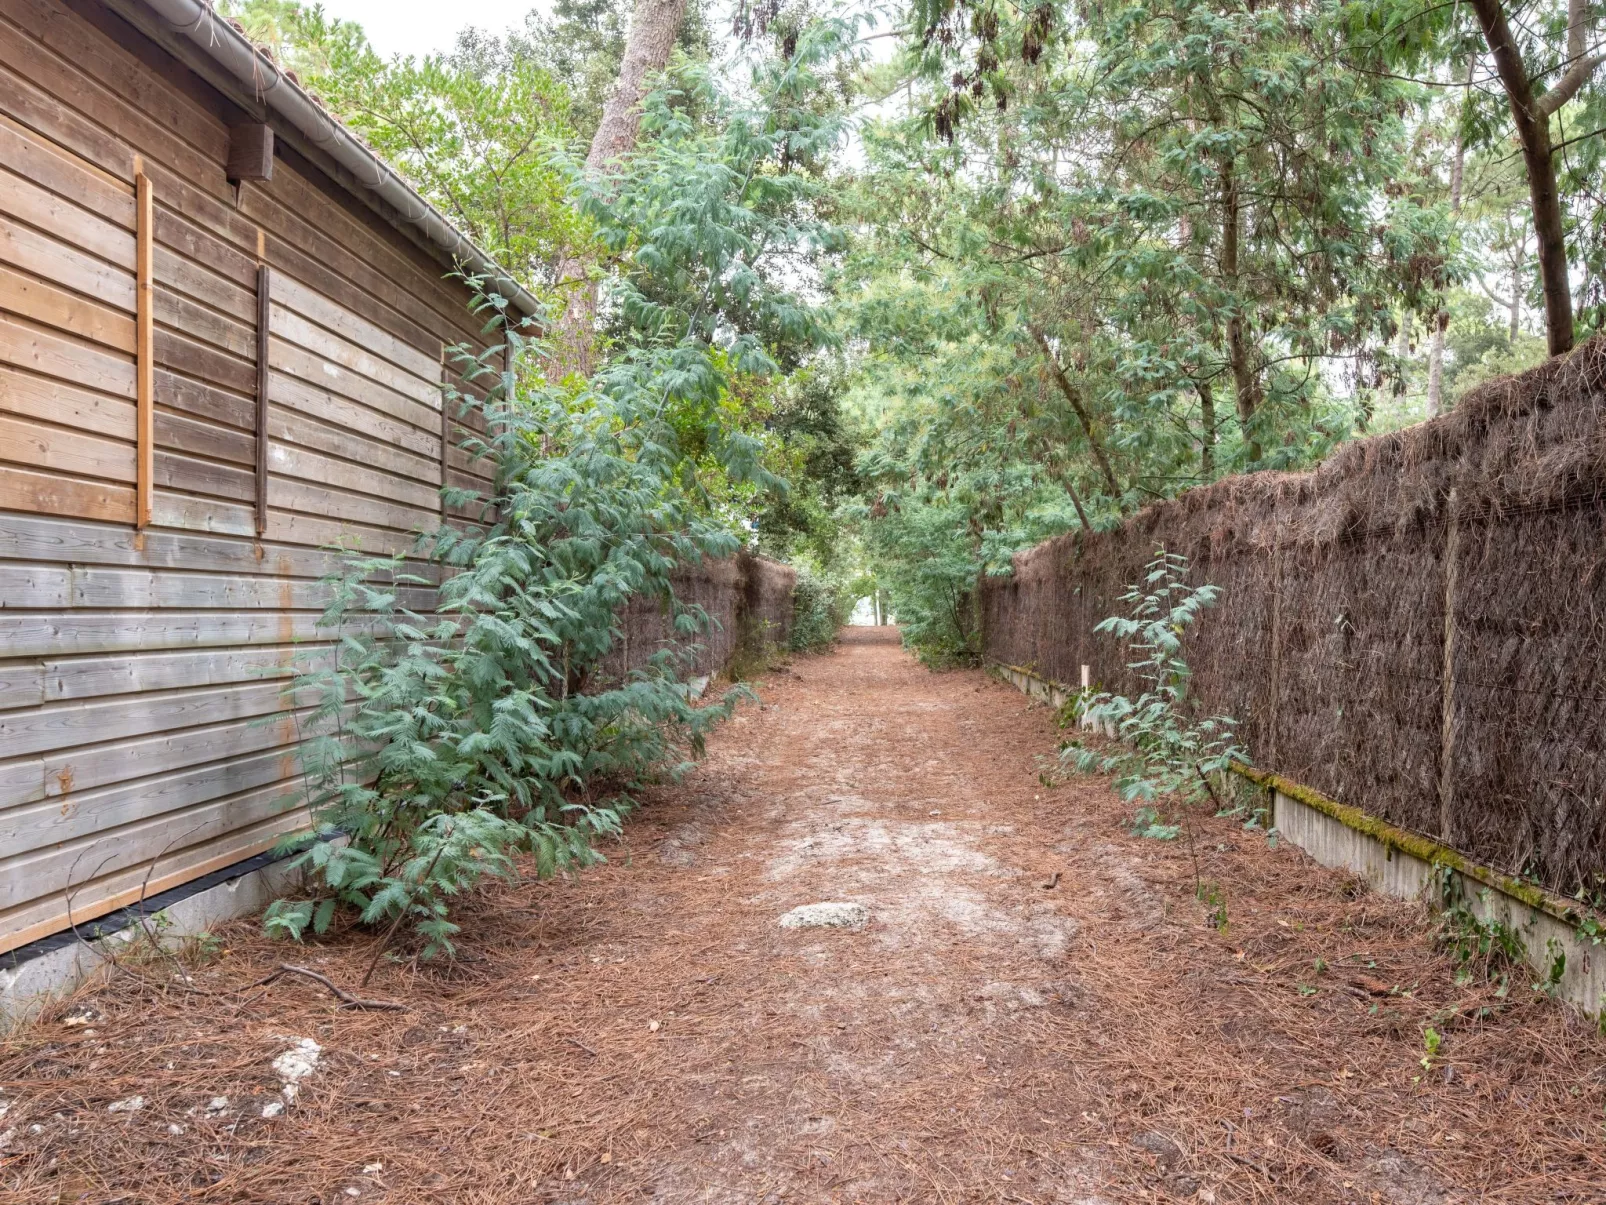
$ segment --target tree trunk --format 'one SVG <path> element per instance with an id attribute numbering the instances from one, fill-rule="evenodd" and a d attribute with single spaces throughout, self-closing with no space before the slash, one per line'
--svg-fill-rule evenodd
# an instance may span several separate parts
<path id="1" fill-rule="evenodd" d="M 1527 172 L 1546 317 L 1548 350 L 1552 356 L 1569 352 L 1574 344 L 1574 325 L 1563 223 L 1549 128 L 1549 115 L 1564 99 L 1548 94 L 1543 98 L 1535 98 L 1526 66 L 1508 24 L 1500 0 L 1472 0 L 1508 99 Z M 1575 67 L 1588 64 L 1582 59 Z"/>
<path id="2" fill-rule="evenodd" d="M 1443 354 L 1449 318 L 1448 310 L 1441 305 L 1437 316 L 1430 349 L 1427 400 L 1428 417 L 1436 416 L 1442 407 Z M 1450 200 L 1452 223 L 1459 216 L 1464 178 L 1465 145 L 1464 120 L 1458 120 L 1450 183 Z M 1476 58 L 1468 63 L 1466 82 L 1469 92 L 1473 82 Z M 1468 106 L 1463 100 L 1463 111 Z"/>
<path id="3" fill-rule="evenodd" d="M 1119 502 L 1121 491 L 1106 454 L 1098 438 L 1090 417 L 1080 396 L 1066 376 L 1044 335 L 1035 325 L 1028 324 L 1028 329 L 1038 344 L 1045 358 L 1055 383 L 1072 407 L 1080 422 L 1113 499 Z"/>
<path id="4" fill-rule="evenodd" d="M 1229 160 L 1222 169 L 1223 234 L 1221 260 L 1222 273 L 1233 296 L 1233 310 L 1227 326 L 1228 355 L 1234 378 L 1236 411 L 1247 442 L 1251 461 L 1260 460 L 1262 453 L 1260 445 L 1248 436 L 1248 427 L 1257 409 L 1260 398 L 1258 377 L 1252 362 L 1252 352 L 1242 313 L 1243 301 L 1240 289 L 1239 256 L 1241 209 L 1233 163 Z"/>
<path id="5" fill-rule="evenodd" d="M 1514 346 L 1520 332 L 1521 303 L 1523 291 L 1526 262 L 1526 235 L 1512 252 L 1512 264 L 1511 295 L 1509 302 L 1509 340 Z"/>
<path id="6" fill-rule="evenodd" d="M 586 166 L 590 175 L 603 175 L 635 147 L 640 127 L 640 106 L 652 76 L 666 68 L 686 12 L 687 0 L 637 0 L 619 74 L 609 95 L 589 150 Z M 591 257 L 584 254 L 564 259 L 557 278 L 570 285 L 564 309 L 552 333 L 552 360 L 548 379 L 560 380 L 572 374 L 588 378 L 595 369 L 596 282 L 590 279 Z"/>
<path id="7" fill-rule="evenodd" d="M 587 157 L 587 169 L 594 173 L 604 171 L 633 149 L 639 133 L 640 105 L 647 92 L 650 77 L 666 67 L 685 15 L 688 0 L 637 0 L 619 75 L 607 100 Z"/>
<path id="8" fill-rule="evenodd" d="M 1199 381 L 1194 384 L 1201 403 L 1201 476 L 1207 482 L 1212 478 L 1215 466 L 1214 453 L 1216 438 L 1216 424 L 1215 407 L 1212 387 L 1208 381 Z"/>

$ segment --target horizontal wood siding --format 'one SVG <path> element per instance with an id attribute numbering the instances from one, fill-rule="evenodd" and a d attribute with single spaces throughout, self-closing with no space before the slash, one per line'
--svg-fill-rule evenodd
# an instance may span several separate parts
<path id="1" fill-rule="evenodd" d="M 443 348 L 479 342 L 467 291 L 437 263 L 290 150 L 276 162 L 272 180 L 233 186 L 224 178 L 230 125 L 250 117 L 93 0 L 0 0 L 0 951 L 58 930 L 91 917 L 253 854 L 305 823 L 294 754 L 300 716 L 282 697 L 283 680 L 295 659 L 327 657 L 327 635 L 316 628 L 334 541 L 399 551 L 440 520 L 442 462 L 453 485 L 484 486 L 486 466 L 442 445 Z M 151 526 L 136 533 L 136 158 L 153 184 L 154 499 Z M 258 265 L 269 264 L 266 531 L 257 538 Z M 405 601 L 427 611 L 434 591 L 418 587 Z"/>

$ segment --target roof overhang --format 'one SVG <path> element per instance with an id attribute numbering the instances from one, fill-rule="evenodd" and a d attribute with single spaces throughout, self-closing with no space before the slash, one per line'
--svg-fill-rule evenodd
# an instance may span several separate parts
<path id="1" fill-rule="evenodd" d="M 450 263 L 481 280 L 525 316 L 534 317 L 541 311 L 537 300 L 500 265 L 425 200 L 401 176 L 335 118 L 287 72 L 202 0 L 138 0 L 168 31 L 191 44 L 253 98 L 341 168 L 343 185 L 360 187 L 383 204 L 379 207 L 397 226 L 422 236 L 423 241 Z"/>

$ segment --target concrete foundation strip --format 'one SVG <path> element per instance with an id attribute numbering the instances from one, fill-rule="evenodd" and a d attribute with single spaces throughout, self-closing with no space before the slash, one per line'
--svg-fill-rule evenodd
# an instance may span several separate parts
<path id="1" fill-rule="evenodd" d="M 1549 975 L 1559 953 L 1566 961 L 1554 994 L 1594 1016 L 1606 1018 L 1606 951 L 1599 939 L 1581 928 L 1586 922 L 1605 923 L 1572 900 L 1475 861 L 1435 839 L 1409 831 L 1269 771 L 1236 765 L 1234 772 L 1269 794 L 1275 827 L 1284 839 L 1300 847 L 1322 866 L 1351 870 L 1377 890 L 1396 897 L 1422 899 L 1432 907 L 1441 908 L 1445 894 L 1462 902 L 1482 923 L 1504 925 L 1522 945 L 1530 965 L 1542 975 Z M 1041 677 L 1029 669 L 995 662 L 988 666 L 994 674 L 1031 697 L 1057 709 L 1078 698 L 1079 689 Z"/>

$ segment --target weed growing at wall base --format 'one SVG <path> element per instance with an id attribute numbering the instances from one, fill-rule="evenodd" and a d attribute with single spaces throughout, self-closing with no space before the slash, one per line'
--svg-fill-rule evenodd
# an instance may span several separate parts
<path id="1" fill-rule="evenodd" d="M 1106 692 L 1087 695 L 1076 704 L 1079 722 L 1116 737 L 1118 744 L 1094 749 L 1072 740 L 1061 750 L 1061 764 L 1082 773 L 1114 774 L 1116 787 L 1127 801 L 1140 803 L 1152 814 L 1158 800 L 1174 797 L 1185 805 L 1215 794 L 1210 779 L 1235 762 L 1247 763 L 1247 755 L 1233 740 L 1235 720 L 1222 715 L 1198 717 L 1188 691 L 1192 674 L 1183 655 L 1183 637 L 1220 595 L 1215 586 L 1186 584 L 1187 558 L 1161 549 L 1146 568 L 1145 582 L 1134 586 L 1121 600 L 1130 604 L 1129 615 L 1105 618 L 1094 630 L 1122 641 L 1137 658 L 1127 664 L 1148 687 L 1136 700 Z"/>

